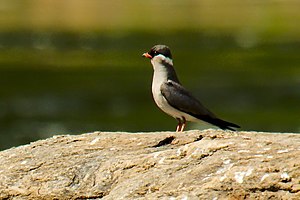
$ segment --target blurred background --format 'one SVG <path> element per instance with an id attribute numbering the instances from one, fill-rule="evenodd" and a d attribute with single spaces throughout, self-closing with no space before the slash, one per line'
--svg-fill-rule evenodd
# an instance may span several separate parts
<path id="1" fill-rule="evenodd" d="M 1 0 L 0 8 L 0 150 L 59 134 L 76 134 L 95 131 L 154 131 L 175 130 L 177 122 L 159 110 L 153 102 L 151 94 L 152 68 L 149 60 L 141 57 L 142 53 L 147 52 L 154 44 L 166 44 L 172 48 L 175 67 L 184 86 L 193 92 L 203 103 L 220 117 L 243 126 L 241 130 L 280 132 L 300 132 L 300 1 L 292 0 L 246 1 L 232 0 L 228 1 L 214 0 L 153 0 L 149 1 L 131 0 L 124 1 L 118 0 L 105 1 L 101 0 Z M 189 123 L 187 129 L 203 129 L 212 127 L 206 124 Z"/>

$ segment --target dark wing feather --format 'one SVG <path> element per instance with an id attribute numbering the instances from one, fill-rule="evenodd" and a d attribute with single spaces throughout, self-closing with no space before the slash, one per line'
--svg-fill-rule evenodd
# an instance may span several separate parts
<path id="1" fill-rule="evenodd" d="M 226 129 L 235 130 L 230 127 L 240 128 L 239 127 L 239 126 L 235 124 L 228 122 L 225 121 L 218 118 L 211 112 L 202 105 L 196 98 L 192 96 L 192 94 L 179 84 L 171 80 L 168 80 L 161 85 L 161 92 L 170 105 L 181 111 L 190 115 L 194 117 L 202 120 L 217 126 L 221 128 L 222 129 Z"/>

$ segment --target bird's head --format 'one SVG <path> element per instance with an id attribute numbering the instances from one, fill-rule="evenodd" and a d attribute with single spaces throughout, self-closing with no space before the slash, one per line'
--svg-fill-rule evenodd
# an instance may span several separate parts
<path id="1" fill-rule="evenodd" d="M 171 80 L 176 82 L 179 83 L 176 73 L 173 66 L 172 55 L 169 47 L 165 45 L 156 45 L 151 48 L 149 52 L 143 54 L 142 56 L 150 59 L 154 70 L 154 75 L 156 74 L 155 78 L 156 77 L 160 77 L 160 79 L 167 80 Z"/>
<path id="2" fill-rule="evenodd" d="M 154 59 L 156 57 L 160 56 L 160 57 L 172 60 L 172 57 L 171 52 L 168 46 L 164 45 L 155 45 L 155 46 L 151 48 L 149 52 L 143 54 L 142 56 L 150 59 Z"/>

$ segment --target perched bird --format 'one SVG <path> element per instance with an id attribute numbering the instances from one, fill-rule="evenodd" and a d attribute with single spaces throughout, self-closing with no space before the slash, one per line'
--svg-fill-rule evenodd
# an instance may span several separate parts
<path id="1" fill-rule="evenodd" d="M 236 124 L 229 122 L 223 120 L 219 118 L 206 108 L 187 90 L 181 85 L 174 69 L 173 64 L 171 52 L 168 46 L 164 45 L 156 45 L 151 48 L 149 52 L 143 54 L 142 56 L 150 59 L 154 70 L 152 85 L 152 92 L 154 100 L 158 107 L 164 112 L 178 120 L 178 124 L 176 130 L 178 132 L 182 132 L 186 125 L 186 121 L 192 121 L 196 122 L 201 120 L 217 126 L 222 129 L 227 129 L 235 131 L 234 127 L 235 128 L 240 128 L 240 126 Z"/>

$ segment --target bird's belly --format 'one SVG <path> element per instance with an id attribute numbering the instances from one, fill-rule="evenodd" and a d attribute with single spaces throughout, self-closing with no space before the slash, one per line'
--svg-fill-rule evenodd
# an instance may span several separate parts
<path id="1" fill-rule="evenodd" d="M 169 115 L 175 118 L 177 118 L 181 119 L 185 118 L 185 120 L 190 121 L 199 121 L 198 119 L 190 115 L 179 110 L 178 110 L 170 105 L 161 93 L 160 91 L 153 91 L 153 97 L 155 102 L 160 109 Z"/>

